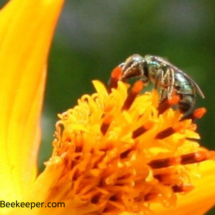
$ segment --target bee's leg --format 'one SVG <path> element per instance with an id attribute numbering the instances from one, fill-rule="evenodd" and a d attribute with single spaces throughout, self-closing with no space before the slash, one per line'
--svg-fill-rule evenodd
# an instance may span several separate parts
<path id="1" fill-rule="evenodd" d="M 175 85 L 175 74 L 173 70 L 171 68 L 169 71 L 169 82 L 170 80 L 169 84 L 170 88 L 169 86 L 169 97 L 171 97 L 172 96 Z"/>
<path id="2" fill-rule="evenodd" d="M 155 78 L 155 80 L 154 87 L 157 91 L 159 87 L 160 89 L 160 101 L 161 101 L 167 97 L 167 91 L 168 93 L 165 82 L 165 78 L 164 71 L 162 70 L 158 72 Z"/>
<path id="3" fill-rule="evenodd" d="M 167 90 L 167 98 L 170 99 L 171 99 L 171 95 L 172 96 L 175 84 L 175 80 L 174 71 L 172 69 L 168 68 L 167 69 L 165 72 L 165 75 L 163 77 L 163 82 L 162 82 L 166 88 Z"/>
<path id="4" fill-rule="evenodd" d="M 162 101 L 166 98 L 167 98 L 168 93 L 167 89 L 165 89 L 163 88 L 160 92 L 160 101 Z"/>
<path id="5" fill-rule="evenodd" d="M 163 88 L 164 84 L 164 77 L 163 79 L 164 75 L 164 71 L 162 70 L 160 71 L 158 71 L 155 77 L 155 81 L 154 88 L 157 89 L 159 88 L 157 87 L 159 87 Z"/>

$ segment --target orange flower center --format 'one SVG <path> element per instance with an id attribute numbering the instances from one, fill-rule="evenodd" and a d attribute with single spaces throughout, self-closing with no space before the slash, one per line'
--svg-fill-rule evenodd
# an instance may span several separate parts
<path id="1" fill-rule="evenodd" d="M 177 103 L 179 99 L 175 96 L 170 100 L 159 103 L 158 94 L 155 90 L 140 95 L 143 85 L 140 81 L 136 82 L 131 90 L 126 83 L 118 82 L 118 88 L 114 82 L 112 84 L 113 88 L 108 91 L 101 82 L 94 81 L 94 85 L 97 91 L 94 95 L 83 95 L 78 101 L 78 105 L 62 114 L 59 115 L 60 119 L 57 123 L 54 143 L 54 151 L 51 159 L 46 165 L 50 165 L 54 157 L 60 158 L 64 167 L 64 173 L 56 185 L 57 190 L 62 190 L 64 199 L 79 202 L 79 207 L 84 207 L 89 206 L 91 212 L 106 213 L 117 214 L 124 211 L 137 212 L 149 210 L 150 204 L 159 203 L 168 206 L 175 205 L 177 201 L 177 193 L 185 193 L 189 192 L 194 188 L 192 182 L 198 175 L 198 166 L 196 164 L 205 160 L 214 158 L 214 153 L 200 147 L 198 143 L 199 135 L 195 131 L 197 126 L 194 124 L 194 120 L 201 117 L 204 113 L 206 109 L 198 109 L 184 119 L 178 110 L 174 110 L 170 107 Z M 69 185 L 65 190 L 65 184 Z"/>

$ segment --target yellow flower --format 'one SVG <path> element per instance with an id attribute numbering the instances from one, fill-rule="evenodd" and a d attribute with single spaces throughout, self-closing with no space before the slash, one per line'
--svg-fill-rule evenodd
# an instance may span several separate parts
<path id="1" fill-rule="evenodd" d="M 214 205 L 215 171 L 214 152 L 201 147 L 197 141 L 199 137 L 194 120 L 201 117 L 204 113 L 204 109 L 198 109 L 182 121 L 180 112 L 170 107 L 178 102 L 178 98 L 174 97 L 169 101 L 159 103 L 158 95 L 156 91 L 149 92 L 141 95 L 142 83 L 138 81 L 131 87 L 124 83 L 117 81 L 118 69 L 113 71 L 109 90 L 99 81 L 93 81 L 97 93 L 82 96 L 78 101 L 78 105 L 59 115 L 59 120 L 56 124 L 56 128 L 53 153 L 46 165 L 44 172 L 37 176 L 37 167 L 36 163 L 40 139 L 40 129 L 39 124 L 46 72 L 47 55 L 54 29 L 62 4 L 64 0 L 12 0 L 0 13 L 0 65 L 2 73 L 0 81 L 1 120 L 0 141 L 1 146 L 0 167 L 0 195 L 1 207 L 0 214 L 74 214 L 78 215 L 91 214 L 131 214 L 136 213 L 143 214 L 147 213 L 162 214 L 203 214 Z M 12 208 L 12 202 L 23 203 L 23 207 Z M 49 203 L 55 203 L 55 207 L 44 207 Z M 6 202 L 11 206 L 6 208 Z"/>
<path id="2" fill-rule="evenodd" d="M 116 84 L 110 83 L 111 86 L 119 86 L 108 91 L 100 81 L 93 81 L 97 92 L 92 95 L 84 95 L 78 101 L 78 105 L 59 115 L 60 120 L 56 123 L 56 138 L 53 143 L 54 151 L 51 159 L 46 164 L 48 168 L 55 167 L 60 161 L 60 166 L 64 168 L 62 178 L 57 172 L 55 178 L 60 178 L 54 186 L 64 199 L 71 203 L 71 199 L 76 203 L 76 214 L 120 214 L 126 211 L 132 213 L 141 213 L 153 211 L 166 212 L 171 210 L 177 205 L 180 198 L 180 193 L 184 194 L 182 200 L 193 190 L 201 175 L 197 163 L 214 158 L 214 152 L 201 148 L 197 142 L 199 135 L 195 132 L 196 126 L 193 121 L 203 115 L 205 109 L 198 109 L 182 121 L 180 112 L 172 110 L 169 106 L 179 101 L 175 96 L 172 100 L 159 104 L 158 96 L 156 91 L 138 95 L 142 88 L 142 82 L 136 82 L 128 94 L 128 85 L 121 82 Z M 211 168 L 215 167 L 214 161 L 206 161 L 207 165 L 212 164 Z M 195 203 L 191 201 L 187 209 Z M 213 200 L 209 205 L 213 206 Z M 181 214 L 185 213 L 184 209 Z"/>

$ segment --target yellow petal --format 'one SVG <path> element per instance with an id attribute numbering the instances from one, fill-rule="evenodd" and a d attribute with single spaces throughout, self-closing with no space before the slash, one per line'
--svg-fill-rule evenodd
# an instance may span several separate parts
<path id="1" fill-rule="evenodd" d="M 46 76 L 46 66 L 47 56 L 58 16 L 60 12 L 63 0 L 11 0 L 0 12 L 0 69 L 1 73 L 0 84 L 1 88 L 0 93 L 0 102 L 1 100 L 0 111 L 1 115 L 0 120 L 1 127 L 0 128 L 0 186 L 0 199 L 7 199 L 7 201 L 20 198 L 34 181 L 36 174 L 37 155 L 40 139 L 40 119 L 42 102 L 44 90 L 44 84 Z"/>

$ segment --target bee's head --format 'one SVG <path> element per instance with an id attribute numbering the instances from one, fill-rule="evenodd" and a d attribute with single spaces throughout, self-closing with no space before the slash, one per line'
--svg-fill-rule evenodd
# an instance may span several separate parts
<path id="1" fill-rule="evenodd" d="M 138 54 L 135 54 L 129 57 L 121 64 L 119 66 L 122 68 L 123 72 L 122 80 L 126 81 L 127 80 L 131 78 L 138 78 L 138 77 L 144 80 L 148 79 L 147 72 L 146 70 L 145 72 L 145 62 L 146 64 L 144 57 Z"/>

